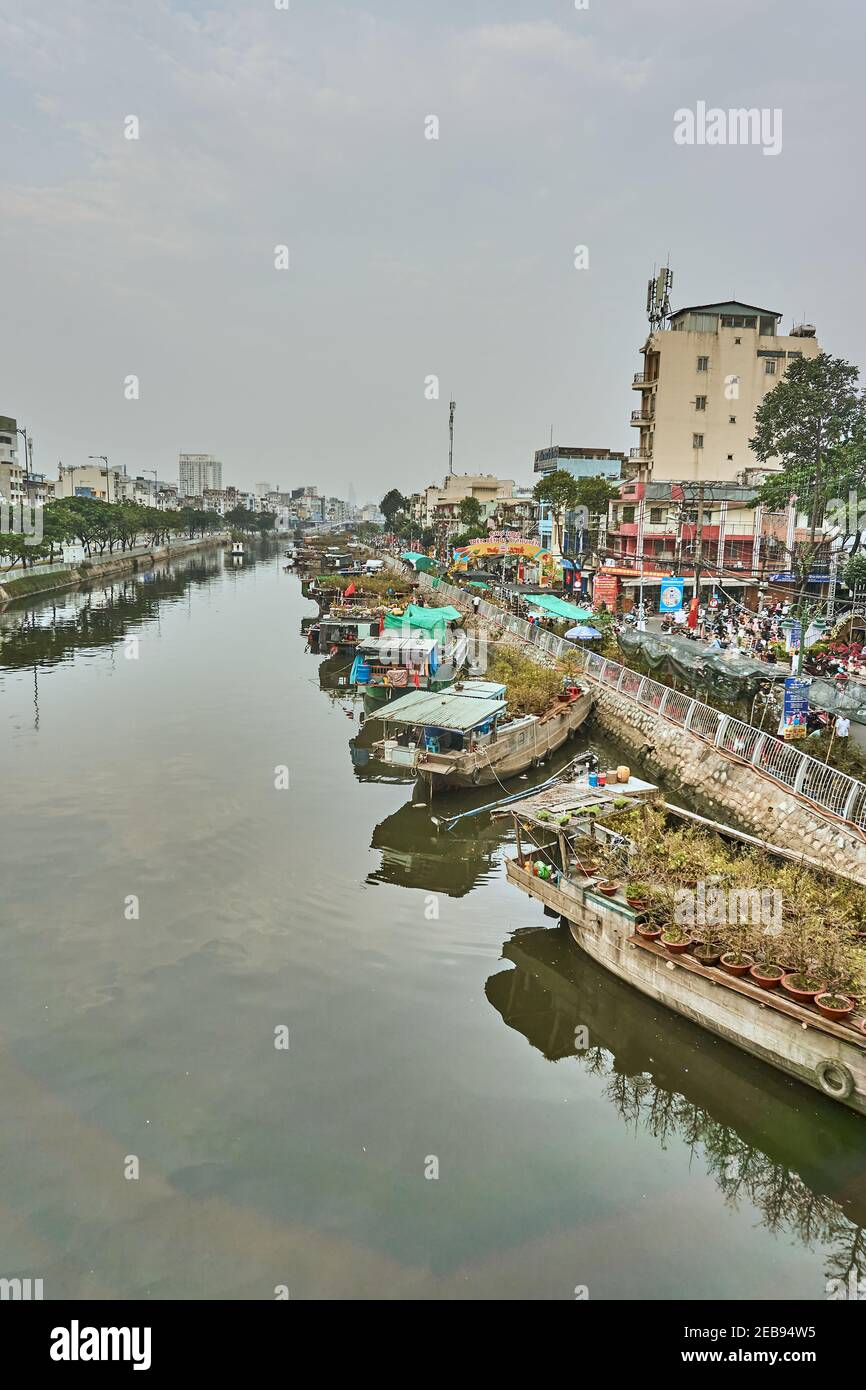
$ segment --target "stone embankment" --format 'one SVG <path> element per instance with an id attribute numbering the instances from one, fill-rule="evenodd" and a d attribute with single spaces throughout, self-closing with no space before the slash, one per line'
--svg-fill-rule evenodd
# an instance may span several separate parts
<path id="1" fill-rule="evenodd" d="M 600 727 L 618 741 L 631 745 L 644 764 L 685 796 L 699 798 L 714 810 L 717 818 L 733 817 L 742 828 L 775 845 L 809 857 L 861 884 L 866 884 L 866 838 L 856 827 L 823 811 L 750 764 L 717 747 L 583 673 L 581 679 L 596 695 L 595 715 Z M 473 616 L 471 598 L 448 598 L 467 613 L 467 626 L 476 626 L 488 639 L 516 647 L 533 660 L 554 667 L 557 660 L 491 621 Z"/>
<path id="2" fill-rule="evenodd" d="M 94 560 L 31 574 L 24 571 L 3 574 L 0 578 L 0 602 L 67 589 L 83 583 L 89 583 L 150 568 L 157 562 L 186 555 L 195 551 L 225 544 L 225 536 L 209 536 L 201 539 L 175 543 L 168 547 L 160 547 L 132 552 L 117 552 Z"/>

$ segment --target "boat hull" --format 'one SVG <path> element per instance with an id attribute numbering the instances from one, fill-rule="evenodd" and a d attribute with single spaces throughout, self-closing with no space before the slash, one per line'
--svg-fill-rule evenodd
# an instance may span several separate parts
<path id="1" fill-rule="evenodd" d="M 861 1046 L 853 1028 L 825 1022 L 820 1016 L 776 995 L 770 996 L 748 981 L 721 977 L 719 972 L 703 967 L 690 956 L 672 958 L 661 948 L 634 937 L 634 915 L 625 908 L 614 907 L 600 895 L 569 884 L 557 885 L 537 878 L 512 860 L 507 861 L 508 880 L 566 920 L 575 943 L 598 963 L 652 999 L 751 1054 L 862 1114 L 866 1114 L 866 1046 Z M 849 1095 L 837 1094 L 821 1080 L 849 1079 L 851 1087 Z"/>

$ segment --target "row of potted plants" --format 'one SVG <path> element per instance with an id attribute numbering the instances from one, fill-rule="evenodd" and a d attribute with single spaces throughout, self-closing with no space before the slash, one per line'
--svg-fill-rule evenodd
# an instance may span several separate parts
<path id="1" fill-rule="evenodd" d="M 863 926 L 866 915 L 866 892 L 852 883 L 820 874 L 801 863 L 781 862 L 761 851 L 734 846 L 715 835 L 689 827 L 670 829 L 663 812 L 644 806 L 619 817 L 616 828 L 628 836 L 629 852 L 609 852 L 593 843 L 583 849 L 575 842 L 576 866 L 590 877 L 596 876 L 595 890 L 611 897 L 622 891 L 630 907 L 639 915 L 635 926 L 642 938 L 658 941 L 673 957 L 688 952 L 705 967 L 718 968 L 733 977 L 746 977 L 767 991 L 778 989 L 801 1004 L 812 1005 L 826 1018 L 841 1022 L 851 1017 L 866 994 L 866 956 Z M 763 922 L 725 920 L 714 925 L 684 925 L 676 905 L 683 891 L 702 884 L 717 890 L 768 894 L 779 910 L 771 929 Z"/>

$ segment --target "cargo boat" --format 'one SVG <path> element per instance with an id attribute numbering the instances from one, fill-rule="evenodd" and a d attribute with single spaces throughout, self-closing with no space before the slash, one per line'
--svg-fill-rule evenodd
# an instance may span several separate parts
<path id="1" fill-rule="evenodd" d="M 544 714 L 509 717 L 505 685 L 468 679 L 439 692 L 415 692 L 382 713 L 386 736 L 374 749 L 386 764 L 412 769 L 418 779 L 434 791 L 487 785 L 520 775 L 544 761 L 578 731 L 592 710 L 593 696 L 572 683 Z"/>
<path id="2" fill-rule="evenodd" d="M 599 879 L 581 868 L 591 864 L 587 850 L 593 840 L 611 842 L 603 817 L 614 809 L 614 800 L 631 801 L 635 787 L 596 788 L 579 781 L 551 789 L 508 809 L 516 827 L 517 857 L 506 859 L 507 878 L 512 884 L 566 922 L 576 944 L 597 963 L 659 1003 L 859 1113 L 866 1114 L 866 1041 L 861 1010 L 843 1023 L 825 1018 L 811 1005 L 760 987 L 747 976 L 735 977 L 716 966 L 706 966 L 688 952 L 671 956 L 663 946 L 640 935 L 641 912 L 628 904 L 622 891 L 609 895 L 598 890 Z M 796 860 L 800 857 L 713 822 L 713 829 L 736 840 L 760 845 L 781 858 Z M 548 877 L 539 877 L 532 857 L 537 850 L 550 866 Z M 664 809 L 681 816 L 676 807 Z"/>

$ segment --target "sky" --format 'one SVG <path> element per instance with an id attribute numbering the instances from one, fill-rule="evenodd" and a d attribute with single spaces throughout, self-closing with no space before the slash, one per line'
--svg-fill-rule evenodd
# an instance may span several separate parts
<path id="1" fill-rule="evenodd" d="M 93 454 L 176 481 L 178 451 L 211 452 L 224 461 L 224 483 L 299 486 L 376 501 L 393 485 L 408 493 L 443 477 L 448 461 L 448 399 L 457 400 L 454 469 L 532 481 L 532 453 L 550 442 L 628 449 L 631 375 L 641 367 L 647 278 L 671 257 L 674 306 L 736 297 L 816 324 L 823 348 L 863 366 L 863 14 L 862 0 L 652 0 L 431 0 L 234 0 L 219 5 L 177 0 L 68 0 L 49 6 L 0 0 L 2 343 L 0 347 L 0 409 L 33 433 L 35 468 L 50 475 Z M 706 107 L 781 110 L 782 149 L 767 155 L 760 144 L 677 144 L 674 112 Z"/>

